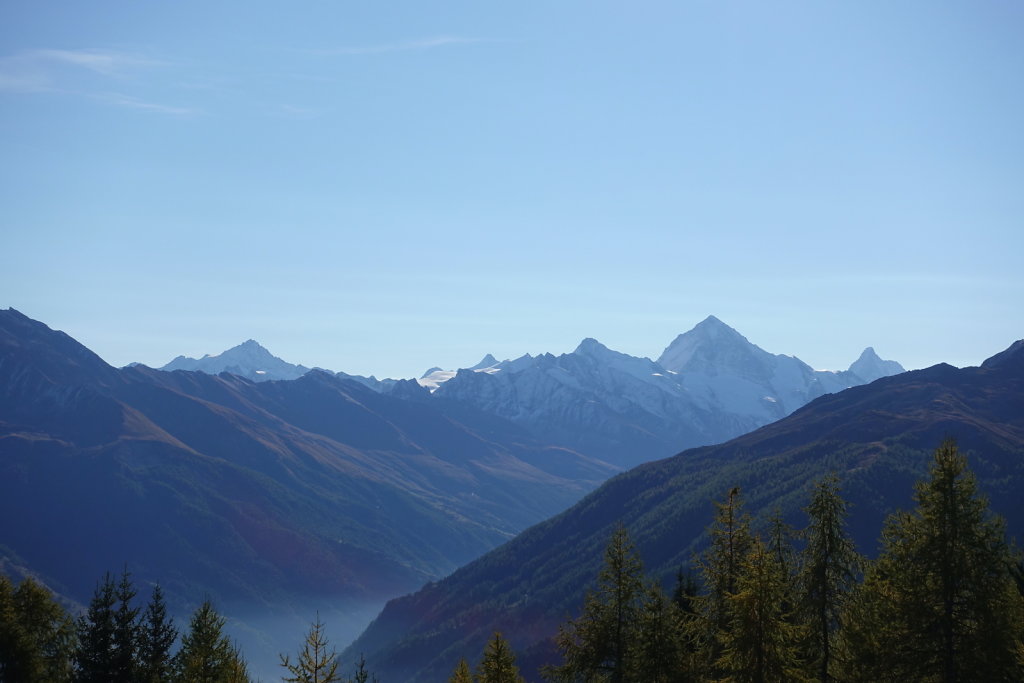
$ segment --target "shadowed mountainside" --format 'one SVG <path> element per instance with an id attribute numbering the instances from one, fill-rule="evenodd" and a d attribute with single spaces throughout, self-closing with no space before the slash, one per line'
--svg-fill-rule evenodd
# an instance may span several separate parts
<path id="1" fill-rule="evenodd" d="M 1019 497 L 1024 485 L 1024 342 L 1018 342 L 978 368 L 957 369 L 945 364 L 902 374 L 819 398 L 784 419 L 722 445 L 689 450 L 669 459 L 642 465 L 613 479 L 563 513 L 532 528 L 444 579 L 411 595 L 392 601 L 344 656 L 362 652 L 385 680 L 442 681 L 461 656 L 475 657 L 495 630 L 501 630 L 519 654 L 522 672 L 535 681 L 538 666 L 555 656 L 551 639 L 560 623 L 580 610 L 584 591 L 593 583 L 605 545 L 616 523 L 627 526 L 649 573 L 667 581 L 706 545 L 705 530 L 713 517 L 712 501 L 721 500 L 731 487 L 740 486 L 749 511 L 762 516 L 777 507 L 788 522 L 800 527 L 811 484 L 829 471 L 839 472 L 852 510 L 850 529 L 862 551 L 872 555 L 884 518 L 895 509 L 911 507 L 914 482 L 924 475 L 931 451 L 947 436 L 956 436 L 994 510 L 1006 518 L 1010 534 L 1024 534 L 1024 512 Z"/>
<path id="2" fill-rule="evenodd" d="M 239 376 L 159 371 L 140 366 L 116 370 L 69 337 L 13 310 L 0 311 L 0 566 L 38 575 L 70 599 L 87 602 L 98 577 L 127 563 L 140 583 L 161 582 L 174 609 L 191 609 L 208 593 L 231 615 L 234 609 L 268 613 L 299 611 L 305 623 L 313 605 L 342 609 L 347 605 L 372 605 L 440 577 L 527 527 L 565 508 L 616 470 L 606 464 L 563 449 L 545 447 L 512 423 L 463 409 L 455 419 L 436 407 L 374 392 L 360 384 L 315 370 L 296 380 L 254 383 Z"/>

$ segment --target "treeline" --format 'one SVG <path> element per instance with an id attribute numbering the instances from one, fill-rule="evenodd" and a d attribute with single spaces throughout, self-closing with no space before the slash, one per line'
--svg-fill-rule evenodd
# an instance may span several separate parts
<path id="1" fill-rule="evenodd" d="M 76 620 L 56 601 L 50 591 L 29 577 L 15 587 L 6 576 L 0 576 L 0 683 L 250 683 L 252 679 L 239 648 L 224 633 L 225 620 L 207 599 L 191 616 L 187 630 L 180 634 L 168 612 L 160 586 L 156 585 L 143 612 L 135 604 L 136 592 L 127 569 L 117 581 L 108 573 L 97 586 L 87 611 Z M 376 683 L 361 657 L 352 678 L 343 678 L 338 672 L 339 663 L 335 651 L 330 651 L 318 616 L 296 660 L 281 654 L 284 681 L 326 683 Z"/>
<path id="2" fill-rule="evenodd" d="M 207 600 L 195 611 L 176 651 L 179 633 L 167 611 L 161 588 L 155 585 L 143 613 L 135 603 L 137 592 L 126 569 L 117 582 L 109 572 L 99 582 L 87 611 L 76 620 L 62 608 L 49 591 L 31 578 L 26 578 L 15 588 L 8 578 L 0 576 L 0 679 L 6 683 L 155 683 L 204 681 L 230 683 L 247 683 L 249 678 L 246 664 L 236 646 L 223 634 L 224 620 Z"/>
<path id="3" fill-rule="evenodd" d="M 556 639 L 562 663 L 545 668 L 542 675 L 549 681 L 629 683 L 824 681 L 1024 681 L 1024 574 L 1019 553 L 1007 544 L 1002 522 L 991 513 L 954 441 L 946 441 L 935 451 L 929 478 L 916 486 L 916 510 L 890 516 L 883 530 L 876 562 L 859 556 L 845 528 L 846 505 L 840 496 L 838 478 L 830 476 L 817 483 L 807 508 L 808 524 L 800 533 L 792 530 L 776 515 L 756 532 L 737 488 L 727 492 L 709 529 L 710 547 L 696 562 L 696 578 L 680 570 L 671 595 L 644 575 L 642 563 L 626 531 L 620 527 L 611 536 L 595 589 L 587 594 L 579 617 L 562 625 Z M 485 683 L 518 683 L 522 680 L 507 644 L 496 633 L 483 662 L 493 661 L 497 642 L 501 644 L 501 672 L 491 676 L 482 663 L 475 680 Z M 460 683 L 473 681 L 464 660 L 449 680 Z"/>

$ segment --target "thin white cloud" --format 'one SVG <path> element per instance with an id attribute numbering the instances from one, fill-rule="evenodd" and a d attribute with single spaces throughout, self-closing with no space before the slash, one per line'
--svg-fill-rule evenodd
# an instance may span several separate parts
<path id="1" fill-rule="evenodd" d="M 37 92 L 62 89 L 60 84 L 85 72 L 107 77 L 123 75 L 133 69 L 155 65 L 157 62 L 129 54 L 105 50 L 89 49 L 35 49 L 22 51 L 0 58 L 0 90 L 27 92 Z"/>
<path id="2" fill-rule="evenodd" d="M 93 96 L 94 98 L 109 104 L 167 114 L 182 115 L 196 114 L 197 110 L 185 107 L 171 106 L 142 100 L 128 95 L 117 93 L 102 93 Z"/>
<path id="3" fill-rule="evenodd" d="M 138 55 L 108 50 L 92 49 L 31 49 L 0 58 L 0 92 L 25 93 L 56 93 L 86 97 L 109 104 L 160 113 L 181 115 L 195 113 L 192 109 L 151 102 L 134 96 L 115 92 L 94 91 L 98 81 L 124 80 L 135 72 L 165 64 Z"/>
<path id="4" fill-rule="evenodd" d="M 324 56 L 347 55 L 367 55 L 411 51 L 425 50 L 455 45 L 494 42 L 490 40 L 455 36 L 435 36 L 411 41 L 364 46 L 343 47 L 316 51 L 316 54 Z"/>
<path id="5" fill-rule="evenodd" d="M 91 49 L 74 50 L 58 49 L 39 49 L 25 52 L 21 54 L 22 58 L 26 59 L 80 67 L 104 75 L 116 75 L 132 68 L 151 66 L 159 63 L 134 55 L 110 51 Z"/>
<path id="6" fill-rule="evenodd" d="M 309 120 L 317 118 L 324 114 L 324 109 L 286 104 L 280 104 L 275 111 L 275 115 L 282 117 L 303 120 Z"/>

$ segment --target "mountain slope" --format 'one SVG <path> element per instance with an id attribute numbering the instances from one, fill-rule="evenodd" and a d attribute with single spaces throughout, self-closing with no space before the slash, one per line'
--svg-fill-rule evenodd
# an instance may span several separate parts
<path id="1" fill-rule="evenodd" d="M 461 656 L 475 657 L 494 630 L 501 630 L 519 653 L 524 673 L 535 676 L 536 667 L 553 656 L 550 638 L 566 617 L 579 611 L 584 590 L 594 581 L 604 546 L 615 524 L 626 524 L 650 573 L 667 579 L 705 545 L 704 531 L 712 519 L 712 501 L 721 499 L 732 486 L 740 486 L 750 511 L 764 514 L 777 506 L 790 523 L 803 525 L 802 513 L 812 482 L 831 471 L 839 472 L 852 507 L 851 530 L 862 551 L 871 553 L 886 514 L 911 505 L 913 482 L 923 474 L 932 451 L 947 434 L 957 437 L 995 511 L 1007 518 L 1009 531 L 1020 538 L 1024 531 L 1024 513 L 1018 494 L 1024 486 L 1024 343 L 1019 342 L 978 368 L 959 369 L 943 365 L 899 375 L 819 398 L 784 419 L 721 445 L 690 450 L 668 459 L 643 465 L 616 477 L 565 512 L 520 534 L 517 538 L 415 594 L 391 602 L 347 653 L 364 652 L 374 669 L 390 680 L 439 681 Z"/>
<path id="2" fill-rule="evenodd" d="M 69 337 L 12 310 L 0 312 L 0 564 L 18 565 L 46 579 L 70 599 L 87 602 L 96 578 L 127 563 L 139 582 L 161 582 L 173 607 L 184 608 L 211 594 L 228 614 L 246 619 L 295 614 L 301 628 L 316 609 L 365 610 L 447 573 L 530 525 L 568 506 L 614 471 L 610 466 L 566 450 L 545 447 L 516 425 L 465 409 L 450 417 L 438 407 L 383 394 L 324 372 L 311 372 L 294 381 L 253 382 L 237 375 L 157 371 L 140 365 L 116 371 Z"/>

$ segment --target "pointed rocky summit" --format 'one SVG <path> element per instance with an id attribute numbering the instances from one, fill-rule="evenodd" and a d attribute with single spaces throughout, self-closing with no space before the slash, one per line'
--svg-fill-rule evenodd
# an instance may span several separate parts
<path id="1" fill-rule="evenodd" d="M 866 383 L 870 383 L 880 378 L 901 373 L 905 371 L 901 364 L 895 361 L 881 359 L 870 345 L 865 349 L 857 360 L 849 367 L 849 371 L 856 375 Z"/>

